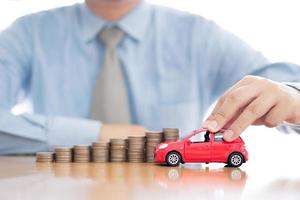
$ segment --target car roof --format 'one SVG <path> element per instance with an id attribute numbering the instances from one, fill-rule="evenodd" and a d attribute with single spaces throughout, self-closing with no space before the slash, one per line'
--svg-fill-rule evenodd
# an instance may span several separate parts
<path id="1" fill-rule="evenodd" d="M 218 130 L 220 131 L 212 132 L 207 129 L 197 129 L 199 130 L 194 130 L 193 133 L 206 133 L 208 131 L 212 133 L 222 133 L 226 130 L 222 129 Z"/>
<path id="2" fill-rule="evenodd" d="M 209 130 L 207 129 L 197 129 L 199 130 L 194 130 L 192 134 L 189 135 L 189 136 L 201 133 L 205 133 Z M 233 144 L 235 142 L 239 142 L 237 143 L 241 142 L 244 143 L 243 139 L 240 137 L 236 138 L 233 142 L 232 140 Z M 223 129 L 218 130 L 220 131 L 213 132 L 209 131 L 211 134 L 219 133 L 223 133 L 226 131 Z"/>

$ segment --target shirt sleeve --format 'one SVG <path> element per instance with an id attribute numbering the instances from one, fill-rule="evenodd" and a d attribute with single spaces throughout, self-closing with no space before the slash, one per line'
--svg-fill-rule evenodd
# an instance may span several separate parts
<path id="1" fill-rule="evenodd" d="M 100 122 L 86 119 L 54 116 L 55 117 L 32 114 L 24 114 L 17 116 L 10 113 L 2 109 L 0 112 L 0 147 L 0 154 L 33 153 L 37 151 L 52 150 L 57 146 L 71 146 L 82 143 L 87 144 L 97 141 L 101 124 Z"/>
<path id="2" fill-rule="evenodd" d="M 284 62 L 276 63 L 272 63 L 259 52 L 256 51 L 237 37 L 230 33 L 224 30 L 214 23 L 200 18 L 195 24 L 194 29 L 193 43 L 197 45 L 194 47 L 197 58 L 197 64 L 199 67 L 199 85 L 205 93 L 202 98 L 204 108 L 208 108 L 211 104 L 229 88 L 246 75 L 254 75 L 264 77 L 279 82 L 285 83 L 296 89 L 300 90 L 300 67 L 295 64 Z M 295 132 L 300 133 L 300 125 L 282 124 L 278 129 L 285 132 Z"/>
<path id="3" fill-rule="evenodd" d="M 21 97 L 20 94 L 26 95 L 26 91 L 30 83 L 32 52 L 33 52 L 32 39 L 30 20 L 28 17 L 23 17 L 14 22 L 12 26 L 0 33 L 0 154 L 31 153 L 44 150 L 49 150 L 59 145 L 64 146 L 70 146 L 81 143 L 89 143 L 97 140 L 101 124 L 100 122 L 90 120 L 55 116 L 46 116 L 34 114 L 13 115 L 10 111 Z"/>
<path id="4" fill-rule="evenodd" d="M 299 134 L 300 134 L 300 123 L 298 124 L 282 123 L 284 124 L 282 124 L 278 127 L 277 128 L 278 130 L 282 132 L 289 133 L 295 132 Z M 300 95 L 300 82 L 284 82 L 286 83 L 282 83 L 298 91 Z"/>
<path id="5" fill-rule="evenodd" d="M 284 84 L 288 86 L 293 88 L 299 92 L 300 92 L 300 82 L 285 82 Z"/>

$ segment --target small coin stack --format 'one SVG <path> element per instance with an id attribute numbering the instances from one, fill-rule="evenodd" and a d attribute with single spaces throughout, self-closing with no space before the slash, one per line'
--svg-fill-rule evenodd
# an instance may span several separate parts
<path id="1" fill-rule="evenodd" d="M 85 144 L 83 145 L 75 145 L 74 148 L 74 162 L 81 163 L 91 162 L 90 161 L 90 145 L 85 145 Z"/>
<path id="2" fill-rule="evenodd" d="M 147 131 L 146 134 L 146 161 L 149 162 L 154 162 L 154 152 L 155 148 L 158 144 L 162 142 L 163 138 L 163 132 L 159 131 Z"/>
<path id="3" fill-rule="evenodd" d="M 109 143 L 107 142 L 94 142 L 92 145 L 92 161 L 95 162 L 108 162 L 109 160 Z"/>
<path id="4" fill-rule="evenodd" d="M 113 162 L 124 162 L 128 159 L 126 157 L 127 147 L 127 140 L 125 139 L 110 139 L 110 161 Z"/>
<path id="5" fill-rule="evenodd" d="M 36 154 L 36 162 L 41 162 L 46 163 L 53 162 L 54 157 L 54 153 L 52 152 L 39 152 L 37 153 Z"/>
<path id="6" fill-rule="evenodd" d="M 164 138 L 164 139 L 166 142 L 175 141 L 179 140 L 179 129 L 177 128 L 163 128 Z"/>
<path id="7" fill-rule="evenodd" d="M 72 148 L 68 147 L 59 147 L 55 148 L 55 161 L 59 163 L 63 163 L 72 162 Z"/>
<path id="8" fill-rule="evenodd" d="M 128 161 L 131 162 L 144 162 L 145 148 L 145 137 L 137 137 L 132 136 L 128 137 Z"/>
<path id="9" fill-rule="evenodd" d="M 74 161 L 79 163 L 96 162 L 124 162 L 128 160 L 130 162 L 154 162 L 154 151 L 157 145 L 164 141 L 168 142 L 173 141 L 177 141 L 179 138 L 179 128 L 164 128 L 162 132 L 160 131 L 146 131 L 146 137 L 131 136 L 126 139 L 111 139 L 110 143 L 101 141 L 99 142 L 94 142 L 91 146 L 86 144 L 84 145 L 75 145 L 74 148 L 68 147 L 59 147 L 55 148 L 55 152 L 38 152 L 36 155 L 36 162 L 51 162 L 54 160 L 59 163 L 66 163 Z"/>

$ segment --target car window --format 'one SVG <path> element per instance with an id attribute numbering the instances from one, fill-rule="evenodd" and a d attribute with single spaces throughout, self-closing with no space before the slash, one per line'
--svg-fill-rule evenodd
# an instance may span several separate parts
<path id="1" fill-rule="evenodd" d="M 197 134 L 191 137 L 190 140 L 192 143 L 207 142 L 209 142 L 209 132 L 205 133 L 206 134 L 201 133 Z"/>
<path id="2" fill-rule="evenodd" d="M 218 132 L 214 134 L 214 141 L 217 142 L 223 142 L 223 133 L 219 132 Z"/>

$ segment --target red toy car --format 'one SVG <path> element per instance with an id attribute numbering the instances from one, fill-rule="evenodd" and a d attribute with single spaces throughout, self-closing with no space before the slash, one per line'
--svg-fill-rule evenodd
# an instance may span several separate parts
<path id="1" fill-rule="evenodd" d="M 180 141 L 172 142 L 165 142 L 158 145 L 155 150 L 155 162 L 160 163 L 166 163 L 170 166 L 177 166 L 181 163 L 190 162 L 188 163 L 199 162 L 203 162 L 207 163 L 214 162 L 222 162 L 227 164 L 232 167 L 238 167 L 248 160 L 248 153 L 246 149 L 243 141 L 240 137 L 233 141 L 229 142 L 223 140 L 223 134 L 224 130 L 213 133 L 205 129 L 200 130 L 196 130 L 191 134 Z"/>

